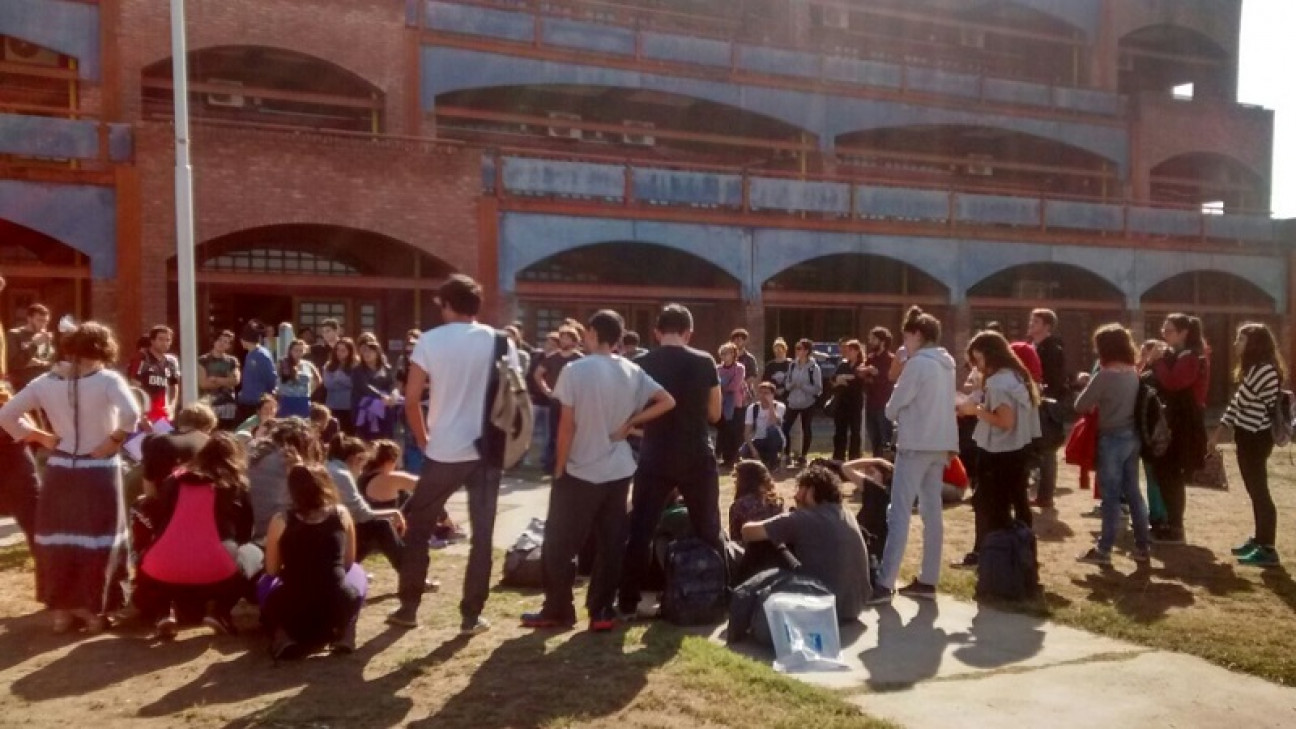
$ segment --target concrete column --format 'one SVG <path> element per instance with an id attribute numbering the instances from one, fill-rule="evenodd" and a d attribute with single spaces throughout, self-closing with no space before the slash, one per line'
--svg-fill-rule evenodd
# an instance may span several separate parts
<path id="1" fill-rule="evenodd" d="M 1129 323 L 1129 329 L 1137 347 L 1147 339 L 1144 312 L 1140 309 L 1133 309 L 1126 312 Z"/>
<path id="2" fill-rule="evenodd" d="M 942 323 L 944 331 L 942 344 L 947 347 L 957 363 L 958 381 L 959 385 L 967 374 L 964 353 L 973 335 L 972 328 L 972 308 L 965 298 L 957 303 L 951 303 L 949 320 Z"/>
<path id="3" fill-rule="evenodd" d="M 745 301 L 742 310 L 743 321 L 742 326 L 748 330 L 750 336 L 748 349 L 754 353 L 762 364 L 768 357 L 766 353 L 769 349 L 770 342 L 766 341 L 765 330 L 765 308 L 762 300 L 757 299 L 753 301 Z M 722 336 L 727 335 L 726 331 Z"/>

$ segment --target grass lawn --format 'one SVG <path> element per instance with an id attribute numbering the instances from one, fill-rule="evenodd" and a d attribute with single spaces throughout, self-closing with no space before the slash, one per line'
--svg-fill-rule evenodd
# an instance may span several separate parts
<path id="1" fill-rule="evenodd" d="M 636 624 L 609 634 L 530 632 L 517 626 L 518 614 L 539 605 L 540 596 L 497 588 L 487 606 L 494 629 L 469 641 L 456 637 L 458 588 L 465 557 L 437 553 L 433 564 L 447 591 L 427 596 L 422 609 L 423 628 L 408 632 L 388 630 L 381 621 L 394 604 L 394 576 L 384 563 L 370 562 L 375 584 L 359 628 L 359 652 L 349 657 L 315 657 L 300 663 L 274 666 L 266 654 L 264 637 L 254 632 L 255 614 L 237 614 L 248 635 L 217 639 L 200 627 L 186 632 L 172 645 L 150 644 L 142 630 L 80 641 L 48 634 L 46 619 L 31 600 L 31 566 L 21 546 L 0 554 L 0 684 L 0 725 L 85 726 L 92 715 L 97 726 L 292 727 L 543 727 L 590 726 L 641 727 L 884 727 L 832 692 L 808 686 L 701 637 L 659 622 Z"/>
<path id="2" fill-rule="evenodd" d="M 1091 544 L 1101 522 L 1080 516 L 1096 504 L 1089 492 L 1078 492 L 1078 470 L 1072 466 L 1060 467 L 1058 511 L 1036 516 L 1043 598 L 1027 604 L 997 605 L 1104 635 L 1153 647 L 1196 655 L 1230 669 L 1246 672 L 1285 685 L 1296 685 L 1296 583 L 1286 567 L 1265 570 L 1237 565 L 1229 550 L 1252 534 L 1254 517 L 1230 446 L 1223 446 L 1231 490 L 1219 491 L 1188 487 L 1187 546 L 1154 547 L 1152 566 L 1139 569 L 1121 550 L 1133 548 L 1132 533 L 1128 528 L 1117 543 L 1113 569 L 1104 570 L 1075 561 Z M 1296 529 L 1296 460 L 1290 452 L 1278 449 L 1270 461 L 1270 486 L 1279 510 L 1278 548 L 1285 563 L 1296 567 Z M 973 513 L 966 503 L 945 509 L 945 563 L 961 558 L 973 542 Z M 944 569 L 940 588 L 967 601 L 973 599 L 975 573 Z M 916 574 L 921 542 L 921 521 L 915 516 L 901 584 Z M 791 504 L 791 481 L 780 484 Z"/>

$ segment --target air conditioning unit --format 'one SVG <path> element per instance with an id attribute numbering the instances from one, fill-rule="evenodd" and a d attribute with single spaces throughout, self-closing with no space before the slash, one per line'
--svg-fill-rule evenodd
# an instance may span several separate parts
<path id="1" fill-rule="evenodd" d="M 823 27 L 828 28 L 844 30 L 849 30 L 849 15 L 847 10 L 841 7 L 825 6 L 821 8 L 821 23 Z"/>
<path id="2" fill-rule="evenodd" d="M 960 31 L 960 44 L 965 47 L 980 49 L 984 49 L 986 45 L 986 32 L 980 29 L 963 27 Z"/>
<path id="3" fill-rule="evenodd" d="M 547 136 L 554 138 L 558 138 L 580 140 L 584 137 L 583 130 L 577 128 L 551 126 L 547 128 Z M 579 115 L 560 112 L 548 112 L 547 116 L 550 120 L 568 122 L 574 122 L 579 123 L 583 118 Z"/>
<path id="4" fill-rule="evenodd" d="M 1019 280 L 1014 283 L 1013 288 L 1013 298 L 1018 300 L 1035 301 L 1047 300 L 1051 297 L 1053 287 L 1051 283 L 1045 281 Z"/>
<path id="5" fill-rule="evenodd" d="M 16 38 L 6 37 L 4 41 L 4 60 L 10 62 L 36 66 L 55 67 L 60 66 L 60 54 L 55 51 L 49 50 L 35 44 Z"/>
<path id="6" fill-rule="evenodd" d="M 988 155 L 968 155 L 969 162 L 964 169 L 966 174 L 970 176 L 990 177 L 994 175 L 993 157 Z"/>
<path id="7" fill-rule="evenodd" d="M 631 120 L 623 120 L 623 126 L 645 131 L 644 132 L 636 133 L 624 133 L 621 140 L 626 144 L 636 146 L 650 147 L 655 145 L 655 136 L 649 133 L 647 133 L 656 128 L 654 123 Z"/>
<path id="8" fill-rule="evenodd" d="M 232 92 L 228 93 L 219 92 L 206 94 L 205 101 L 210 106 L 228 108 L 244 108 L 247 104 L 247 99 L 242 93 L 233 93 L 233 90 L 239 89 L 243 86 L 243 82 L 220 79 L 207 79 L 207 84 L 231 87 Z"/>

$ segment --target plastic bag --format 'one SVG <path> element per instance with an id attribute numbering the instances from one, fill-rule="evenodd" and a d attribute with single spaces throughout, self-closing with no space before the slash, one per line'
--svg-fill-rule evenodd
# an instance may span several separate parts
<path id="1" fill-rule="evenodd" d="M 849 667 L 840 661 L 841 645 L 836 613 L 836 600 L 833 596 L 778 593 L 770 596 L 763 606 L 770 628 L 775 650 L 774 670 L 785 673 L 845 670 Z"/>

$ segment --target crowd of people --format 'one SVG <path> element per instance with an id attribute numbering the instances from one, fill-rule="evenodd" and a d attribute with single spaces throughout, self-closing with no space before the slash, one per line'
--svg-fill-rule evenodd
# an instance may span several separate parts
<path id="1" fill-rule="evenodd" d="M 1153 545 L 1184 544 L 1185 484 L 1226 429 L 1233 431 L 1239 467 L 1254 507 L 1255 532 L 1234 551 L 1242 565 L 1277 565 L 1275 511 L 1266 476 L 1285 367 L 1269 328 L 1249 323 L 1236 333 L 1237 391 L 1215 432 L 1206 435 L 1204 411 L 1210 365 L 1199 319 L 1175 313 L 1166 319 L 1160 338 L 1137 348 L 1128 328 L 1108 323 L 1092 336 L 1097 361 L 1072 388 L 1053 311 L 1032 312 L 1026 342 L 1010 342 L 993 326 L 974 334 L 959 358 L 945 348 L 941 321 L 915 306 L 903 319 L 899 347 L 884 326 L 840 342 L 841 361 L 831 366 L 810 340 L 776 341 L 762 370 L 741 328 L 713 355 L 692 347 L 693 315 L 678 303 L 660 310 L 649 349 L 614 310 L 600 310 L 585 322 L 569 320 L 532 352 L 517 324 L 499 331 L 478 322 L 483 292 L 474 280 L 455 274 L 436 293 L 443 324 L 426 332 L 411 330 L 395 367 L 371 332 L 351 339 L 333 319 L 322 322 L 315 341 L 291 336 L 276 358 L 261 324 L 219 333 L 198 363 L 200 401 L 181 404 L 172 329 L 154 326 L 118 372 L 119 348 L 110 329 L 92 321 L 49 331 L 50 312 L 37 304 L 5 338 L 8 390 L 0 416 L 5 511 L 15 515 L 35 554 L 37 597 L 50 611 L 54 631 L 103 631 L 113 616 L 139 616 L 166 639 L 193 622 L 234 633 L 233 607 L 243 599 L 258 606 L 276 659 L 324 649 L 351 651 L 368 581 L 361 561 L 379 553 L 398 575 L 398 607 L 386 619 L 393 627 L 416 628 L 423 594 L 441 586 L 429 577 L 431 548 L 465 535 L 445 514 L 447 499 L 462 487 L 468 494 L 470 548 L 459 609 L 463 634 L 484 632 L 503 458 L 489 430 L 502 364 L 526 386 L 543 446 L 533 456 L 552 483 L 544 536 L 544 603 L 520 618 L 530 628 L 575 626 L 576 556 L 589 547 L 594 556 L 586 606 L 591 630 L 602 631 L 656 608 L 640 604 L 654 561 L 653 539 L 667 507 L 681 509 L 690 535 L 733 561 L 734 575 L 749 575 L 777 561 L 776 545 L 789 547 L 807 571 L 832 589 L 843 622 L 896 596 L 934 599 L 943 563 L 943 500 L 947 470 L 960 452 L 973 477 L 976 536 L 955 567 L 976 568 L 990 534 L 1034 521 L 1033 510 L 1054 508 L 1058 456 L 1072 412 L 1097 428 L 1094 488 L 1101 493 L 1102 532 L 1080 561 L 1109 566 L 1126 513 L 1134 528 L 1133 561 L 1148 562 Z M 882 490 L 891 506 L 868 514 L 890 536 L 879 541 L 843 505 L 849 486 Z M 898 586 L 915 504 L 923 525 L 921 568 L 912 583 Z M 808 464 L 816 412 L 833 420 L 832 459 Z M 738 491 L 725 521 L 720 514 L 720 475 L 732 469 Z M 1146 419 L 1152 397 L 1168 431 L 1154 446 Z M 787 509 L 774 481 L 777 474 L 795 475 L 794 509 Z M 34 450 L 46 455 L 38 475 Z"/>

